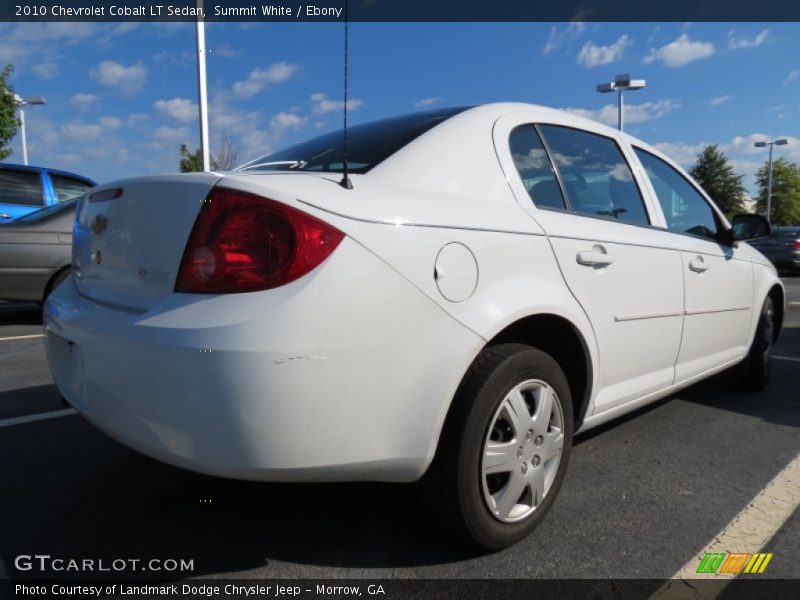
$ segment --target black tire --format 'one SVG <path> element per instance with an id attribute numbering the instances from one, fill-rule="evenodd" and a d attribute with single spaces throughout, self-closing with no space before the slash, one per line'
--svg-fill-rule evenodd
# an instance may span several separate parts
<path id="1" fill-rule="evenodd" d="M 772 351 L 775 335 L 775 318 L 774 307 L 771 297 L 767 296 L 764 302 L 754 338 L 747 356 L 744 362 L 740 383 L 742 387 L 756 391 L 765 389 L 768 383 L 771 371 Z"/>
<path id="2" fill-rule="evenodd" d="M 70 275 L 71 271 L 70 267 L 65 267 L 58 271 L 51 279 L 47 284 L 42 302 L 46 301 L 47 297 Z"/>
<path id="3" fill-rule="evenodd" d="M 420 483 L 423 504 L 434 512 L 435 519 L 467 542 L 488 550 L 501 550 L 525 538 L 541 522 L 553 503 L 564 477 L 570 454 L 573 431 L 572 399 L 565 375 L 554 359 L 538 349 L 519 344 L 501 344 L 484 349 L 473 362 L 459 388 L 445 423 L 434 461 Z M 501 404 L 516 386 L 530 380 L 538 380 L 550 386 L 555 393 L 553 401 L 560 409 L 563 446 L 553 479 L 541 500 L 531 502 L 532 512 L 520 520 L 512 523 L 502 521 L 494 516 L 484 495 L 482 467 L 484 444 L 495 431 L 489 432 L 489 427 L 494 424 Z M 537 455 L 528 463 L 531 469 L 546 467 Z M 545 429 L 550 432 L 550 414 Z M 527 473 L 527 464 L 521 472 Z"/>

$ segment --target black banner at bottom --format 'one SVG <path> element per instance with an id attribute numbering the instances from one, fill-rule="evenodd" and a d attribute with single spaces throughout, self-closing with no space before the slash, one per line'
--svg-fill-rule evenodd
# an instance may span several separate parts
<path id="1" fill-rule="evenodd" d="M 689 580 L 579 579 L 526 580 L 370 579 L 325 580 L 255 579 L 196 579 L 177 581 L 132 580 L 126 581 L 106 580 L 34 580 L 0 581 L 0 598 L 78 598 L 185 599 L 231 598 L 290 600 L 294 599 L 313 600 L 368 598 L 379 600 L 431 599 L 442 600 L 473 598 L 484 600 L 543 600 L 569 598 L 581 598 L 617 600 L 648 598 L 655 600 L 690 599 L 800 599 L 800 580 L 784 579 L 766 579 L 755 576 L 746 578 Z"/>

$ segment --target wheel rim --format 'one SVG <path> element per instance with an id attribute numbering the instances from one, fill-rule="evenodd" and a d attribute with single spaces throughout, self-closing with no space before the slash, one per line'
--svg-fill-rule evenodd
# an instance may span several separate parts
<path id="1" fill-rule="evenodd" d="M 564 441 L 563 414 L 559 398 L 551 386 L 540 380 L 527 380 L 517 385 L 508 392 L 497 409 L 490 423 L 484 442 L 481 463 L 481 477 L 483 496 L 490 513 L 497 519 L 507 523 L 520 521 L 528 517 L 540 506 L 553 484 L 561 459 Z"/>

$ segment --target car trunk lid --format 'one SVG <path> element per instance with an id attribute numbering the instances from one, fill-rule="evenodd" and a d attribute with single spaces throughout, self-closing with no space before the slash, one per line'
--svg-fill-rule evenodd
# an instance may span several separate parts
<path id="1" fill-rule="evenodd" d="M 98 301 L 133 310 L 146 311 L 172 292 L 186 244 L 201 205 L 220 176 L 212 173 L 195 173 L 118 181 L 95 188 L 81 204 L 76 219 L 73 238 L 73 265 L 76 284 L 81 294 Z"/>

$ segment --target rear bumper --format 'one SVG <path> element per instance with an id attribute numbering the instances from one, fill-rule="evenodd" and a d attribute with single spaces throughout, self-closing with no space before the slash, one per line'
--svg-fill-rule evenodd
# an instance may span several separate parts
<path id="1" fill-rule="evenodd" d="M 451 318 L 398 274 L 348 238 L 319 269 L 291 285 L 263 292 L 217 296 L 173 294 L 144 313 L 112 308 L 81 296 L 70 280 L 52 294 L 45 305 L 46 346 L 53 376 L 62 394 L 87 419 L 120 442 L 157 459 L 192 470 L 234 478 L 281 481 L 362 480 L 411 481 L 422 475 L 432 456 L 445 413 L 460 378 L 483 341 Z"/>

